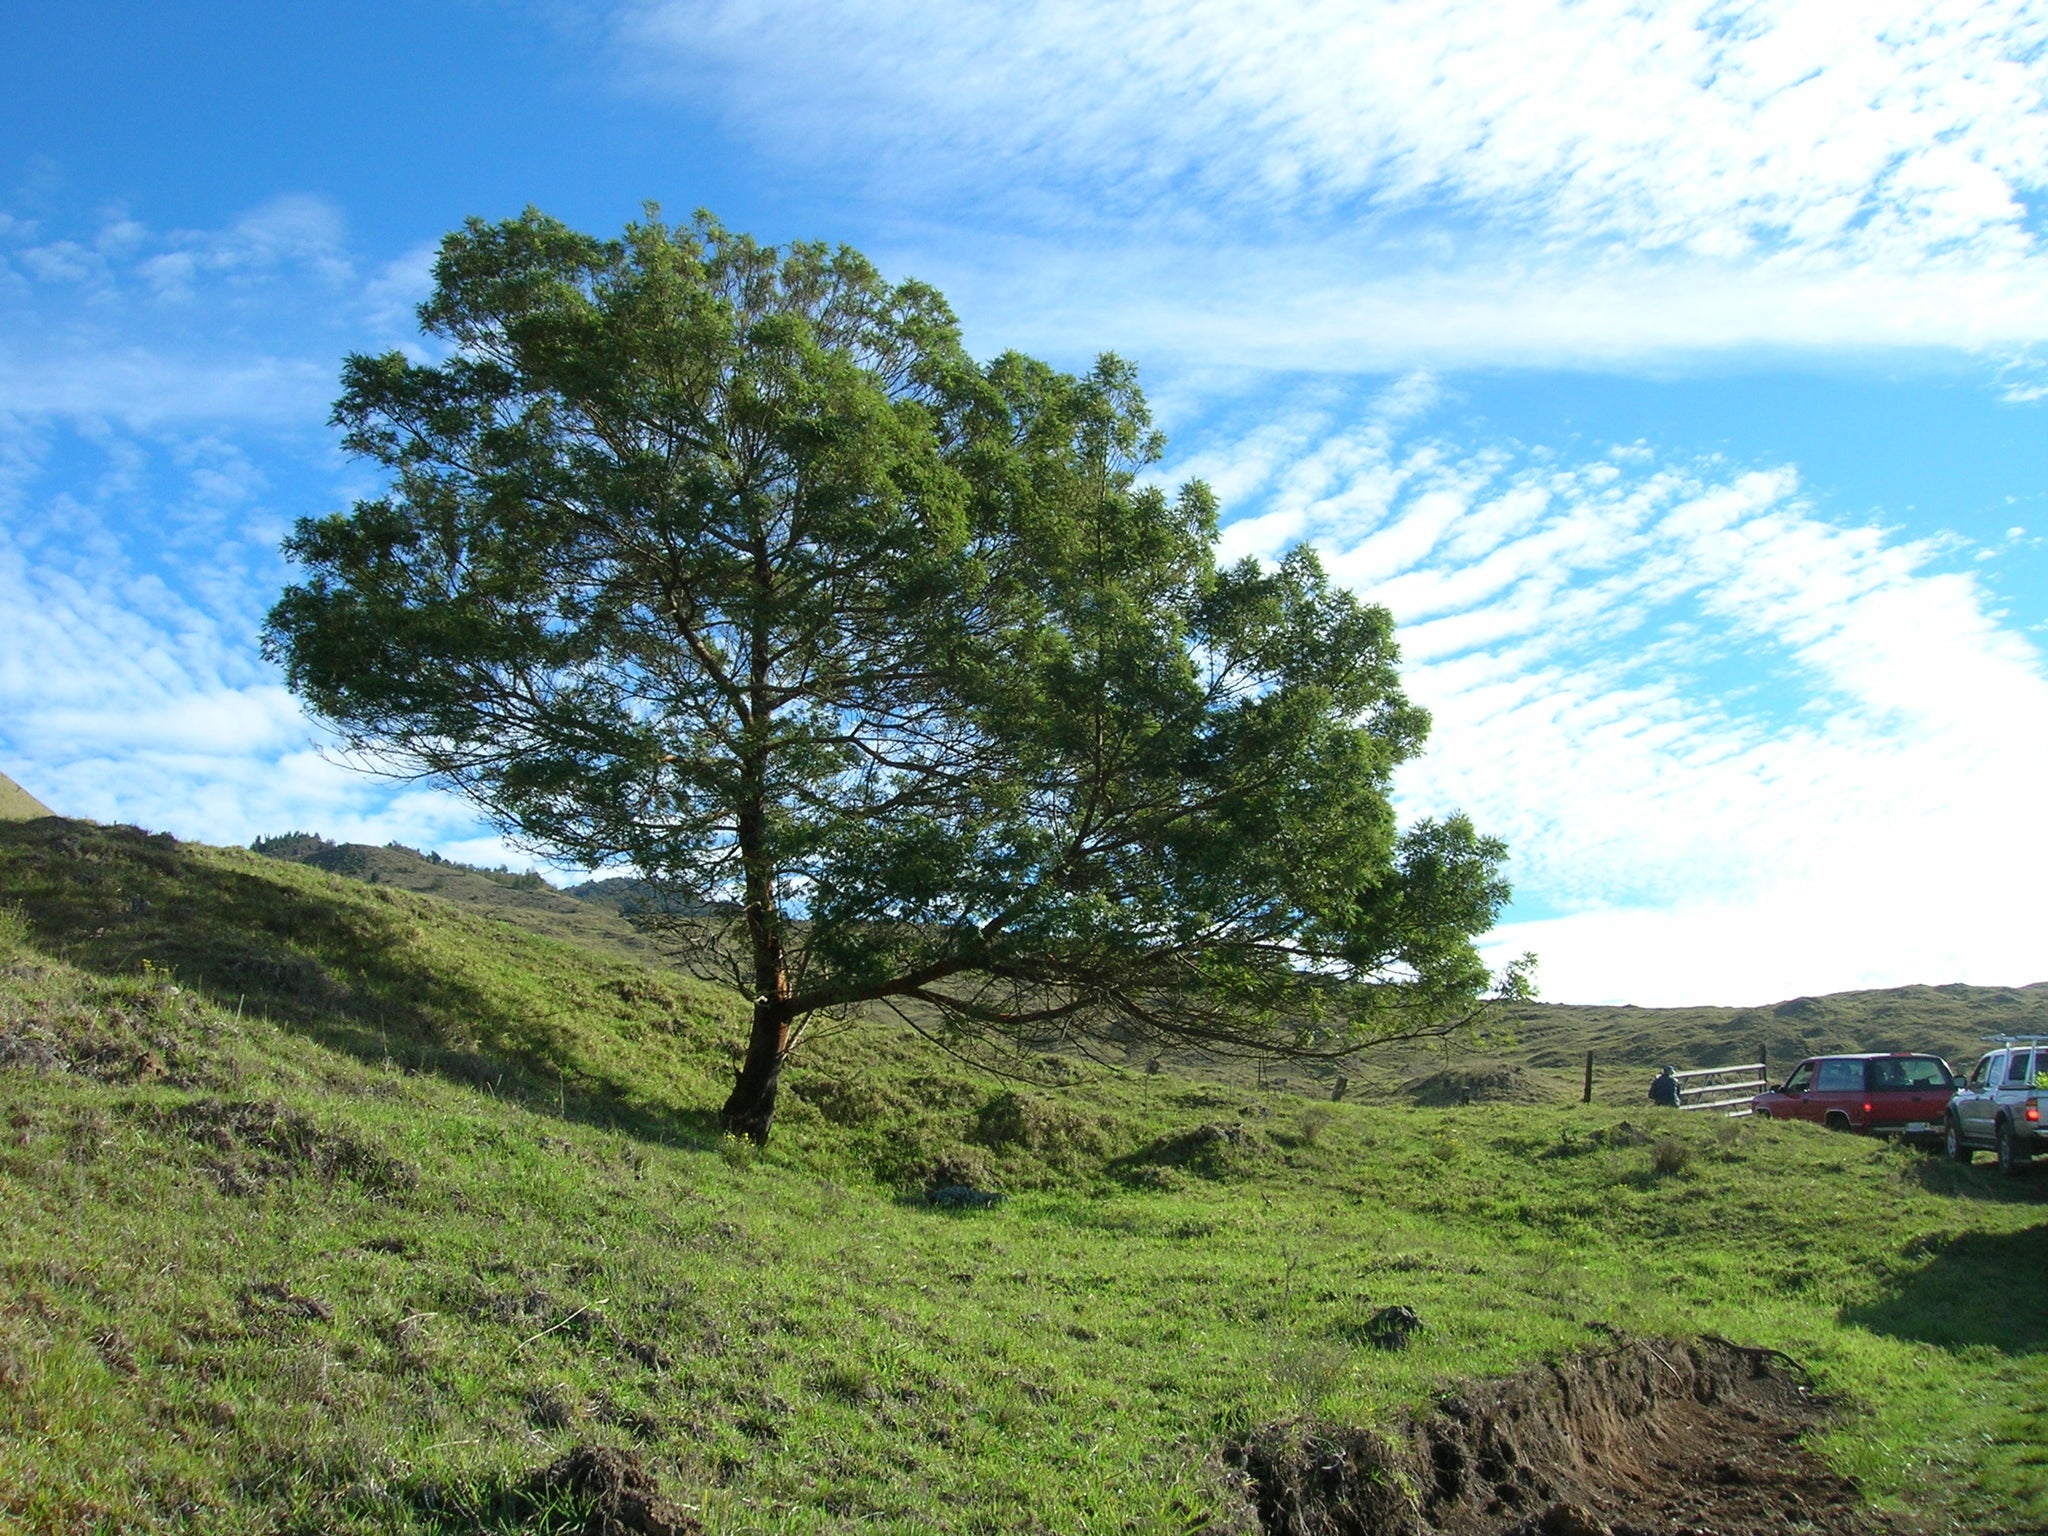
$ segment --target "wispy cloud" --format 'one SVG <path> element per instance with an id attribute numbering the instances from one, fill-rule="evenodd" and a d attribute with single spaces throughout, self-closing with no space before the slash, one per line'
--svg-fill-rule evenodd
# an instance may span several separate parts
<path id="1" fill-rule="evenodd" d="M 1192 188 L 1207 199 L 1283 210 L 1353 199 L 1375 208 L 1454 207 L 1557 237 L 1731 254 L 1769 246 L 1936 251 L 1958 244 L 2016 250 L 2030 242 L 2022 196 L 2048 178 L 2048 122 L 2042 111 L 2048 16 L 2023 0 L 1883 0 L 1848 8 L 1796 0 L 1556 0 L 1528 5 L 1501 0 L 1309 0 L 1255 5 L 1236 0 L 1140 0 L 1110 9 L 1073 0 L 922 6 L 903 0 L 651 0 L 625 8 L 620 25 L 651 77 L 673 69 L 700 87 L 725 76 L 728 105 L 786 140 L 836 144 L 853 160 L 879 143 L 906 165 L 986 180 L 993 167 L 1149 202 L 1164 188 Z"/>
<path id="2" fill-rule="evenodd" d="M 902 0 L 631 0 L 616 19 L 624 67 L 641 88 L 717 102 L 787 165 L 858 183 L 929 222 L 895 237 L 907 258 L 956 244 L 938 231 L 975 228 L 974 256 L 931 275 L 1084 317 L 1097 334 L 1132 302 L 1169 351 L 1193 304 L 1215 353 L 1233 361 L 1318 366 L 1359 366 L 1782 345 L 1993 346 L 2048 337 L 2036 200 L 2048 184 L 2048 16 L 2029 0 L 1880 0 L 1851 8 L 1805 0 L 1377 0 L 1138 0 L 1112 8 L 1069 0 L 922 6 Z"/>
<path id="3" fill-rule="evenodd" d="M 462 803 L 443 793 L 366 777 L 322 751 L 322 738 L 255 649 L 260 617 L 285 575 L 275 542 L 285 520 L 249 454 L 219 439 L 101 432 L 87 438 L 0 421 L 8 471 L 0 480 L 0 736 L 0 767 L 63 813 L 170 829 L 184 836 L 232 844 L 268 832 L 304 827 L 340 837 L 467 849 L 470 857 L 517 858 Z M 281 477 L 305 471 L 272 458 Z"/>
<path id="4" fill-rule="evenodd" d="M 332 759 L 256 645 L 263 614 L 287 576 L 278 543 L 294 516 L 345 506 L 360 475 L 340 460 L 324 424 L 342 350 L 396 342 L 410 330 L 408 308 L 426 289 L 426 254 L 367 264 L 351 252 L 339 211 L 319 199 L 288 197 L 265 203 L 217 230 L 154 231 L 116 213 L 59 236 L 28 218 L 0 218 L 0 766 L 59 810 L 227 843 L 298 826 L 341 837 L 402 841 L 524 863 L 454 796 L 364 776 Z"/>
<path id="5" fill-rule="evenodd" d="M 2000 619 L 1985 590 L 1938 543 L 1825 520 L 1802 501 L 1791 469 L 1737 472 L 1717 463 L 1665 464 L 1639 445 L 1573 464 L 1511 447 L 1451 441 L 1408 424 L 1425 390 L 1412 381 L 1372 408 L 1309 407 L 1239 448 L 1224 436 L 1173 470 L 1214 474 L 1234 489 L 1246 515 L 1225 529 L 1226 548 L 1266 556 L 1302 538 L 1317 542 L 1335 574 L 1393 609 L 1403 626 L 1411 690 L 1436 716 L 1432 752 L 1402 783 L 1414 810 L 1466 809 L 1512 842 L 1523 913 L 1548 914 L 1501 937 L 1544 951 L 1552 996 L 1761 1001 L 1788 991 L 1969 977 L 2035 980 L 2040 944 L 2011 913 L 2028 909 L 2024 873 L 2048 858 L 2048 822 L 2017 813 L 2048 747 L 2048 658 Z"/>
<path id="6" fill-rule="evenodd" d="M 115 210 L 61 232 L 21 216 L 0 221 L 0 411 L 20 417 L 117 420 L 132 426 L 226 421 L 316 427 L 324 418 L 339 354 L 350 347 L 400 345 L 412 335 L 410 307 L 428 288 L 429 246 L 387 263 L 366 265 L 351 249 L 342 212 L 323 198 L 287 194 L 253 207 L 220 228 L 157 230 Z"/>

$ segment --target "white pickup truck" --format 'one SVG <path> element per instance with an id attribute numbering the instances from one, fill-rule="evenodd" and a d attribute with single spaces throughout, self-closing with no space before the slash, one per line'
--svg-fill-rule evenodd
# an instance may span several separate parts
<path id="1" fill-rule="evenodd" d="M 2008 1037 L 1994 1039 L 1994 1048 L 1983 1055 L 1948 1105 L 1945 1123 L 1945 1148 L 1950 1159 L 1967 1164 L 1981 1148 L 1994 1151 L 2001 1170 L 2018 1174 L 2037 1153 L 2048 1149 L 2048 1126 L 2042 1119 L 2048 1104 L 2048 1087 L 2041 1082 L 2048 1074 L 2048 1036 Z"/>

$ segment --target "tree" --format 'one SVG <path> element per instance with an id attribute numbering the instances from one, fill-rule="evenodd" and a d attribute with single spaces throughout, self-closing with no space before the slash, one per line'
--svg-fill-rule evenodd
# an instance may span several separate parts
<path id="1" fill-rule="evenodd" d="M 390 472 L 388 494 L 298 526 L 285 547 L 305 573 L 271 611 L 264 643 L 305 702 L 388 768 L 455 785 L 524 845 L 585 866 L 631 865 L 656 884 L 699 972 L 731 979 L 754 1000 L 750 1040 L 722 1119 L 732 1133 L 767 1139 L 782 1066 L 810 1020 L 886 1003 L 958 1046 L 1138 1037 L 1261 1054 L 1344 1054 L 1373 1041 L 1443 1032 L 1469 1016 L 1489 977 L 1473 946 L 1506 898 L 1501 846 L 1456 817 L 1399 831 L 1388 799 L 1392 771 L 1423 746 L 1428 718 L 1401 694 L 1392 619 L 1333 585 L 1306 548 L 1273 567 L 1216 564 L 1216 503 L 1199 482 L 1169 496 L 1140 477 L 1161 450 L 1130 367 L 1110 356 L 1081 378 L 1013 353 L 977 365 L 937 292 L 886 281 L 856 252 L 809 244 L 766 248 L 701 216 L 689 227 L 648 220 L 601 241 L 531 212 L 498 225 L 474 221 L 444 241 L 420 320 L 443 360 L 350 356 L 334 417 L 347 447 Z"/>

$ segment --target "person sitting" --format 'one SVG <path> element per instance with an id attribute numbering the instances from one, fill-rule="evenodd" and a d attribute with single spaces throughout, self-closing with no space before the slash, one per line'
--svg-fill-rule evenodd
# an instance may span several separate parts
<path id="1" fill-rule="evenodd" d="M 1652 1081 L 1648 1095 L 1651 1102 L 1659 1106 L 1676 1108 L 1680 1106 L 1681 1100 L 1679 1085 L 1673 1068 L 1667 1064 Z"/>

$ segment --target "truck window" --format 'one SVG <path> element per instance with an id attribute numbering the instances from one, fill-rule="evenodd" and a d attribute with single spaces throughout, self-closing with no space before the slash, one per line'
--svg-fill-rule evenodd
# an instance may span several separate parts
<path id="1" fill-rule="evenodd" d="M 2024 1086 L 2030 1081 L 2033 1058 L 2032 1053 L 2015 1051 L 2010 1057 L 2004 1080 L 2005 1086 Z"/>
<path id="2" fill-rule="evenodd" d="M 1990 1074 L 1990 1070 L 1997 1057 L 1995 1053 L 1979 1059 L 1972 1071 L 1968 1080 L 1968 1086 L 1972 1089 L 1981 1089 L 1985 1086 Z"/>
<path id="3" fill-rule="evenodd" d="M 1819 1092 L 1858 1092 L 1864 1088 L 1864 1062 L 1852 1060 L 1830 1060 L 1819 1063 L 1814 1089 Z"/>
<path id="4" fill-rule="evenodd" d="M 1811 1061 L 1800 1064 L 1787 1079 L 1782 1091 L 1790 1093 L 1803 1091 L 1810 1085 L 1813 1075 L 1814 1065 Z"/>
<path id="5" fill-rule="evenodd" d="M 1890 1073 L 1880 1073 L 1879 1087 L 1954 1087 L 1956 1080 L 1948 1074 L 1948 1068 L 1936 1057 L 1908 1057 L 1903 1061 L 1879 1061 L 1878 1068 L 1890 1067 Z M 1881 1081 L 1885 1077 L 1894 1077 L 1894 1081 Z"/>

